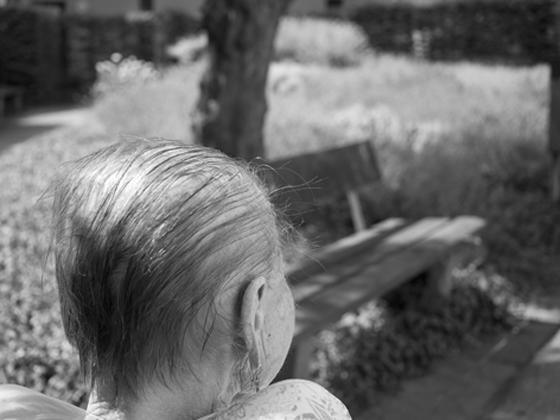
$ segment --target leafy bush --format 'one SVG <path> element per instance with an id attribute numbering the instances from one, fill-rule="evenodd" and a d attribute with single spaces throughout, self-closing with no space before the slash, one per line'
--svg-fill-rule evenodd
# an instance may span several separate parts
<path id="1" fill-rule="evenodd" d="M 375 399 L 376 392 L 396 392 L 404 379 L 418 377 L 428 372 L 434 361 L 461 347 L 467 339 L 481 340 L 490 335 L 508 330 L 518 322 L 513 314 L 515 298 L 500 278 L 493 278 L 479 272 L 473 272 L 453 289 L 450 297 L 435 309 L 421 305 L 425 279 L 419 278 L 393 292 L 381 301 L 369 304 L 354 314 L 347 314 L 334 329 L 321 333 L 314 366 L 316 379 L 332 390 L 355 409 Z"/>
<path id="2" fill-rule="evenodd" d="M 95 97 L 110 93 L 119 93 L 135 84 L 144 84 L 158 78 L 159 74 L 152 63 L 137 59 L 133 56 L 125 58 L 119 53 L 113 53 L 109 60 L 102 61 L 96 64 L 96 81 L 92 89 L 92 93 Z"/>
<path id="3" fill-rule="evenodd" d="M 357 25 L 344 21 L 302 17 L 284 17 L 280 23 L 275 42 L 275 54 L 277 59 L 288 59 L 303 63 L 314 63 L 344 67 L 360 63 L 368 45 L 367 37 Z"/>
<path id="4" fill-rule="evenodd" d="M 111 84 L 107 85 L 106 94 L 99 97 L 94 106 L 95 111 L 99 119 L 111 135 L 124 134 L 149 137 L 154 136 L 178 139 L 189 141 L 190 133 L 190 120 L 189 115 L 197 95 L 199 78 L 202 68 L 199 64 L 194 67 L 171 69 L 163 74 L 161 78 L 151 78 L 145 82 L 135 82 L 132 77 L 126 89 L 121 90 L 110 88 Z"/>
<path id="5" fill-rule="evenodd" d="M 386 0 L 378 2 L 368 2 L 357 8 L 351 14 L 351 19 L 358 23 L 366 32 L 373 47 L 382 51 L 411 53 L 420 46 L 423 51 L 423 56 L 431 59 L 444 60 L 487 60 L 507 62 L 545 62 L 554 52 L 554 35 L 555 29 L 553 9 L 556 3 L 552 0 L 520 0 L 498 1 L 472 0 L 466 1 L 456 0 L 412 2 L 395 1 L 391 3 Z"/>

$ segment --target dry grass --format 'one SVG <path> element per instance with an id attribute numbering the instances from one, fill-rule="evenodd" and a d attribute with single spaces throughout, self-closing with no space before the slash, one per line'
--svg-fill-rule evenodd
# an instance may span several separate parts
<path id="1" fill-rule="evenodd" d="M 548 98 L 548 70 L 546 66 L 524 67 L 487 66 L 468 63 L 430 63 L 388 55 L 368 55 L 359 66 L 340 68 L 318 65 L 300 65 L 293 63 L 275 63 L 271 69 L 268 93 L 270 109 L 265 129 L 266 150 L 270 157 L 293 155 L 368 138 L 374 142 L 389 191 L 373 199 L 375 220 L 397 214 L 412 217 L 427 215 L 474 213 L 490 219 L 489 242 L 495 245 L 495 255 L 507 255 L 501 266 L 522 266 L 519 282 L 527 282 L 527 271 L 540 284 L 552 282 L 559 269 L 550 260 L 560 246 L 557 216 L 547 198 L 547 178 L 546 129 Z M 188 114 L 196 96 L 198 79 L 203 67 L 199 64 L 171 69 L 160 80 L 132 88 L 118 95 L 108 95 L 98 101 L 96 109 L 110 131 L 145 136 L 155 135 L 190 140 Z M 541 214 L 538 220 L 525 211 L 528 205 Z"/>

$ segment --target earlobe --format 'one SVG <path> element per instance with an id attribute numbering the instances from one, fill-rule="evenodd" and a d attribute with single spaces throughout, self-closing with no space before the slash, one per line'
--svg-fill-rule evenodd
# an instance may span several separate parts
<path id="1" fill-rule="evenodd" d="M 264 327 L 264 315 L 262 303 L 262 298 L 264 293 L 266 282 L 264 278 L 260 277 L 251 281 L 243 294 L 241 310 L 242 337 L 247 347 L 250 362 L 253 367 L 257 368 L 261 366 L 264 358 L 264 344 L 262 339 Z"/>

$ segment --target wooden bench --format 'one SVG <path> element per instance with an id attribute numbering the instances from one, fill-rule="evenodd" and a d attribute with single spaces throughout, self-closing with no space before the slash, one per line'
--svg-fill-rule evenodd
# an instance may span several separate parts
<path id="1" fill-rule="evenodd" d="M 13 86 L 0 85 L 0 119 L 6 115 L 7 109 L 14 113 L 20 112 L 23 108 L 23 89 L 19 87 Z"/>
<path id="2" fill-rule="evenodd" d="M 289 211 L 299 213 L 307 211 L 305 207 L 310 202 L 319 205 L 330 197 L 344 194 L 350 207 L 355 233 L 318 250 L 291 266 L 287 275 L 292 286 L 296 304 L 296 328 L 291 351 L 278 379 L 291 377 L 308 378 L 313 339 L 315 334 L 338 321 L 344 314 L 426 272 L 428 280 L 424 298 L 427 305 L 434 305 L 449 294 L 451 288 L 450 273 L 456 267 L 483 256 L 483 249 L 476 235 L 485 225 L 483 220 L 475 216 L 437 217 L 411 221 L 395 218 L 367 227 L 360 200 L 360 194 L 372 192 L 381 179 L 373 149 L 368 141 L 322 152 L 269 162 L 271 169 L 263 177 L 280 190 L 275 200 L 280 207 L 288 207 Z"/>

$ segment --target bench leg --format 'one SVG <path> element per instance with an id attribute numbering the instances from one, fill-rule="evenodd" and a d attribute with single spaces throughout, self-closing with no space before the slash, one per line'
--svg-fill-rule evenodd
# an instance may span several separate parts
<path id="1" fill-rule="evenodd" d="M 448 255 L 430 269 L 428 273 L 426 290 L 423 297 L 423 304 L 428 308 L 434 308 L 441 300 L 449 297 L 453 286 L 452 281 L 453 270 L 457 268 L 478 267 L 485 259 L 488 251 L 479 237 L 473 237 L 465 239 Z"/>
<path id="2" fill-rule="evenodd" d="M 422 299 L 422 304 L 428 308 L 434 308 L 438 306 L 442 300 L 448 298 L 450 295 L 452 287 L 451 276 L 456 264 L 456 260 L 452 255 L 435 264 L 427 273 L 427 284 Z"/>
<path id="3" fill-rule="evenodd" d="M 310 379 L 310 362 L 314 347 L 311 339 L 298 343 L 298 346 L 293 345 L 281 370 L 273 382 L 275 382 L 287 379 L 297 378 L 300 379 Z"/>
<path id="4" fill-rule="evenodd" d="M 348 191 L 346 194 L 347 199 L 350 207 L 351 215 L 355 231 L 358 232 L 366 229 L 366 224 L 363 212 L 358 194 L 354 191 Z"/>

